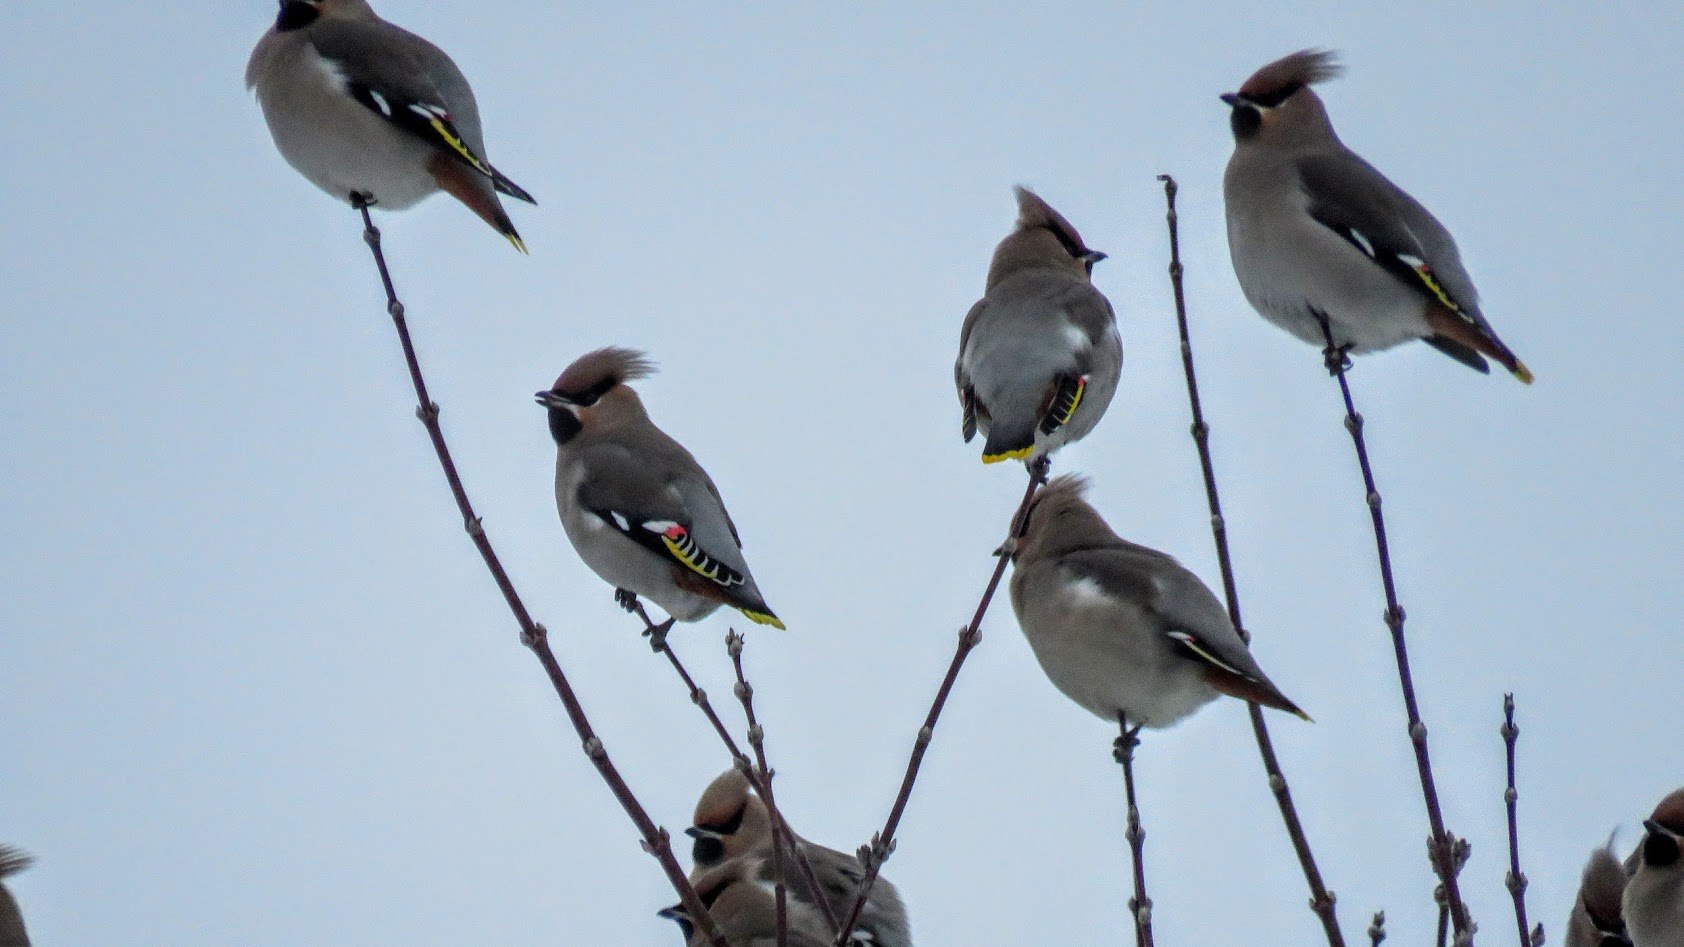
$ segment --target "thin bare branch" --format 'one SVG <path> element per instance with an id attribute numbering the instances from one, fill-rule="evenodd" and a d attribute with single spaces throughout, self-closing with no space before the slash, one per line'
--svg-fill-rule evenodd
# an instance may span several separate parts
<path id="1" fill-rule="evenodd" d="M 969 652 L 980 642 L 980 625 L 999 585 L 1010 558 L 1003 550 L 997 550 L 998 560 L 969 624 L 959 631 L 956 650 L 925 719 L 917 734 L 900 789 L 883 828 L 874 834 L 869 844 L 860 848 L 857 852 L 865 870 L 854 902 L 837 935 L 837 947 L 845 947 L 848 935 L 857 923 L 884 861 L 892 854 L 896 844 L 895 833 L 908 803 L 924 757 L 933 738 L 934 731 L 946 702 Z M 1029 481 L 1020 504 L 1013 516 L 1008 534 L 1008 542 L 1014 541 L 1022 527 L 1022 521 L 1037 489 L 1047 481 L 1050 461 L 1044 456 L 1028 465 Z"/>
<path id="2" fill-rule="evenodd" d="M 1346 413 L 1345 426 L 1352 439 L 1365 487 L 1365 501 L 1370 511 L 1386 605 L 1384 620 L 1390 631 L 1408 722 L 1408 733 L 1415 753 L 1419 777 L 1431 833 L 1428 840 L 1429 860 L 1445 892 L 1445 905 L 1454 929 L 1458 947 L 1472 947 L 1475 925 L 1459 889 L 1458 874 L 1467 857 L 1468 843 L 1450 833 L 1445 826 L 1427 744 L 1427 728 L 1421 719 L 1411 672 L 1404 632 L 1405 612 L 1398 600 L 1382 506 L 1364 438 L 1364 419 L 1355 409 L 1347 376 L 1350 363 L 1345 351 L 1336 345 L 1327 316 L 1317 313 L 1327 346 L 1324 352 L 1327 368 L 1337 379 Z"/>
<path id="3" fill-rule="evenodd" d="M 1144 863 L 1144 831 L 1141 825 L 1133 773 L 1134 750 L 1139 746 L 1138 727 L 1131 729 L 1125 716 L 1119 712 L 1118 719 L 1120 734 L 1114 744 L 1113 756 L 1122 767 L 1127 808 L 1125 834 L 1130 846 L 1134 893 L 1128 903 L 1130 915 L 1134 928 L 1137 947 L 1155 947 L 1152 926 L 1152 902 L 1147 893 Z"/>
<path id="4" fill-rule="evenodd" d="M 1515 708 L 1514 694 L 1504 694 L 1503 708 L 1505 721 L 1499 731 L 1505 743 L 1507 782 L 1504 797 L 1506 807 L 1509 854 L 1509 869 L 1505 877 L 1505 885 L 1513 898 L 1520 947 L 1532 947 L 1533 938 L 1529 930 L 1525 900 L 1525 894 L 1528 884 L 1525 874 L 1521 871 L 1518 844 L 1517 813 L 1518 794 L 1516 786 L 1516 748 L 1519 729 L 1514 720 Z"/>
<path id="5" fill-rule="evenodd" d="M 387 310 L 395 326 L 418 402 L 417 414 L 427 432 L 468 533 L 505 600 L 520 629 L 520 640 L 535 653 L 562 703 L 585 754 L 642 835 L 642 848 L 656 858 L 697 928 L 717 947 L 730 947 L 683 872 L 672 851 L 669 833 L 652 820 L 610 759 L 602 740 L 596 735 L 574 691 L 549 646 L 546 628 L 532 619 L 497 556 L 482 523 L 472 507 L 439 424 L 440 408 L 430 397 L 407 324 L 404 306 L 399 300 L 382 250 L 380 230 L 374 226 L 367 202 L 358 198 L 354 203 L 364 222 L 364 237 L 376 263 L 387 300 Z"/>
<path id="6" fill-rule="evenodd" d="M 742 705 L 748 726 L 747 738 L 755 753 L 755 765 L 760 787 L 760 794 L 770 813 L 775 842 L 773 849 L 778 947 L 787 947 L 787 915 L 784 870 L 784 850 L 796 851 L 798 846 L 781 817 L 773 796 L 773 771 L 768 764 L 764 744 L 764 731 L 758 721 L 753 702 L 753 687 L 747 680 L 742 657 L 745 638 L 733 630 L 727 634 L 726 642 L 736 678 L 734 692 Z M 827 901 L 821 889 L 809 887 L 815 901 Z"/>
<path id="7" fill-rule="evenodd" d="M 1251 635 L 1245 630 L 1209 441 L 1210 428 L 1205 419 L 1199 392 L 1183 286 L 1183 269 L 1179 249 L 1178 217 L 1175 202 L 1178 186 L 1172 176 L 1163 173 L 1158 179 L 1164 183 L 1171 258 L 1169 269 L 1174 296 L 1185 378 L 1192 419 L 1191 432 L 1200 460 L 1214 538 L 1230 620 L 1248 643 Z M 1308 905 L 1321 922 L 1330 947 L 1344 947 L 1344 939 L 1337 920 L 1334 893 L 1326 888 L 1279 761 L 1261 707 L 1249 702 L 1248 713 L 1268 781 L 1312 896 Z"/>
<path id="8" fill-rule="evenodd" d="M 1378 947 L 1386 937 L 1384 911 L 1375 913 L 1367 931 L 1370 942 L 1370 947 Z"/>

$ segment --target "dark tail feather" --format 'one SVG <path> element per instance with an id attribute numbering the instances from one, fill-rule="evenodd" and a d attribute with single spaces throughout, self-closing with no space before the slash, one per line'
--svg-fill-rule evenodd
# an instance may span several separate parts
<path id="1" fill-rule="evenodd" d="M 1033 452 L 1036 427 L 1035 419 L 1031 418 L 1025 423 L 1012 423 L 1003 418 L 996 417 L 991 420 L 990 428 L 983 448 L 982 461 L 986 464 L 1025 459 Z"/>
<path id="2" fill-rule="evenodd" d="M 1436 304 L 1429 304 L 1425 313 L 1426 321 L 1435 334 L 1426 340 L 1436 348 L 1460 362 L 1483 372 L 1488 370 L 1478 355 L 1489 357 L 1505 367 L 1515 378 L 1527 384 L 1532 384 L 1533 376 L 1529 369 L 1504 345 L 1481 319 L 1477 324 L 1468 317 Z"/>
<path id="3" fill-rule="evenodd" d="M 1490 370 L 1488 363 L 1478 352 L 1445 336 L 1435 335 L 1423 339 L 1431 346 L 1455 360 L 1483 374 L 1489 374 Z"/>
<path id="4" fill-rule="evenodd" d="M 536 201 L 530 194 L 499 171 L 493 168 L 493 183 L 496 190 L 513 198 L 536 206 Z"/>
<path id="5" fill-rule="evenodd" d="M 1205 679 L 1218 692 L 1267 707 L 1291 713 L 1309 722 L 1315 721 L 1282 693 L 1270 682 L 1251 678 L 1214 665 L 1206 665 L 1205 670 Z"/>
<path id="6" fill-rule="evenodd" d="M 429 169 L 440 188 L 456 198 L 507 239 L 519 252 L 528 253 L 527 248 L 496 196 L 496 191 L 486 187 L 487 180 L 464 164 L 441 152 L 431 160 Z"/>

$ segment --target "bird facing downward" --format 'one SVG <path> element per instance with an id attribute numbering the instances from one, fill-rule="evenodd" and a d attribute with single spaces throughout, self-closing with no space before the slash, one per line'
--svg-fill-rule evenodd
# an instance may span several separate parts
<path id="1" fill-rule="evenodd" d="M 1627 931 L 1634 947 L 1684 947 L 1684 856 L 1684 788 L 1670 794 L 1659 803 L 1650 818 L 1644 822 L 1646 833 L 1633 859 L 1635 868 L 1623 891 L 1622 908 Z"/>
<path id="2" fill-rule="evenodd" d="M 428 41 L 378 17 L 366 0 L 281 0 L 275 24 L 256 44 L 246 70 L 246 85 L 255 92 L 278 150 L 298 172 L 332 196 L 356 205 L 361 201 L 394 210 L 403 209 L 440 190 L 451 194 L 523 252 L 527 249 L 498 198 L 498 192 L 532 204 L 533 198 L 487 162 L 476 101 L 467 80 L 448 55 Z"/>
<path id="3" fill-rule="evenodd" d="M 1250 304 L 1268 320 L 1319 348 L 1327 344 L 1320 320 L 1328 321 L 1334 345 L 1330 365 L 1341 364 L 1346 352 L 1369 353 L 1420 338 L 1465 365 L 1486 373 L 1490 357 L 1526 384 L 1534 377 L 1497 335 L 1479 308 L 1478 294 L 1448 230 L 1419 203 L 1341 142 L 1313 85 L 1337 76 L 1341 69 L 1332 53 L 1305 49 L 1258 69 L 1236 92 L 1220 96 L 1230 107 L 1235 147 L 1225 173 L 1224 188 L 1229 245 L 1235 273 Z"/>
<path id="4" fill-rule="evenodd" d="M 706 788 L 694 809 L 694 824 L 686 831 L 694 840 L 692 881 L 698 883 L 706 873 L 735 859 L 759 859 L 759 873 L 751 876 L 768 883 L 773 879 L 771 818 L 765 803 L 751 791 L 748 779 L 735 768 L 723 772 Z M 836 917 L 841 918 L 850 910 L 863 877 L 863 867 L 854 856 L 796 837 L 796 844 L 811 866 L 816 880 Z M 907 911 L 895 886 L 884 877 L 877 877 L 858 920 L 856 932 L 869 937 L 863 942 L 879 947 L 911 947 L 912 941 Z M 814 896 L 798 872 L 786 865 L 787 888 L 795 902 L 814 907 Z"/>
<path id="5" fill-rule="evenodd" d="M 1036 194 L 1019 186 L 1015 191 L 1020 214 L 1014 230 L 995 249 L 986 280 L 985 296 L 973 305 L 963 323 L 954 377 L 962 409 L 962 433 L 967 443 L 980 431 L 986 438 L 981 458 L 985 464 L 1013 459 L 1032 460 L 1087 435 L 1098 423 L 1115 393 L 1123 355 L 1112 305 L 1091 283 L 1091 270 L 1106 254 L 1087 248 L 1074 226 Z"/>
<path id="6" fill-rule="evenodd" d="M 1581 885 L 1566 926 L 1565 947 L 1630 947 L 1631 942 L 1626 935 L 1622 917 L 1621 896 L 1627 880 L 1626 873 L 1612 852 L 1611 845 L 1593 851 L 1582 873 Z"/>
<path id="7" fill-rule="evenodd" d="M 1085 499 L 1086 481 L 1066 474 L 1041 489 L 1030 506 L 1011 552 L 1015 565 L 1009 591 L 1017 618 L 1043 670 L 1064 695 L 1103 719 L 1152 728 L 1170 727 L 1223 693 L 1310 719 L 1262 672 L 1212 591 L 1169 555 L 1119 538 Z"/>
<path id="8" fill-rule="evenodd" d="M 653 642 L 658 650 L 673 621 L 699 622 L 723 604 L 733 606 L 756 623 L 785 627 L 764 601 L 741 551 L 741 541 L 713 481 L 688 451 L 651 422 L 638 395 L 626 383 L 649 375 L 655 367 L 641 352 L 608 346 L 580 357 L 562 373 L 551 389 L 535 393 L 536 401 L 547 409 L 550 432 L 557 445 L 556 500 L 565 532 L 584 563 L 616 589 L 616 599 L 629 610 L 635 608 L 637 595 L 651 599 L 670 615 Z"/>
<path id="9" fill-rule="evenodd" d="M 778 947 L 774 885 L 762 878 L 771 870 L 758 855 L 733 860 L 692 877 L 692 883 L 710 916 L 729 942 L 737 947 Z M 787 944 L 791 947 L 829 947 L 832 941 L 824 920 L 810 904 L 791 899 L 786 906 Z M 681 904 L 675 904 L 656 913 L 679 924 L 687 947 L 708 947 L 712 943 L 698 928 L 690 912 Z"/>

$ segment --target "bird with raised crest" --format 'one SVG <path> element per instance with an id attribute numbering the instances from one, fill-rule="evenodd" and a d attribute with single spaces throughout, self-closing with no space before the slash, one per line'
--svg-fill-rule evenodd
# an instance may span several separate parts
<path id="1" fill-rule="evenodd" d="M 1663 799 L 1644 823 L 1645 834 L 1631 860 L 1632 873 L 1622 894 L 1622 915 L 1633 947 L 1684 947 L 1684 856 L 1684 789 L 1678 789 Z"/>
<path id="2" fill-rule="evenodd" d="M 616 600 L 630 611 L 638 607 L 638 596 L 650 599 L 670 615 L 654 632 L 652 644 L 659 650 L 673 621 L 698 622 L 724 604 L 736 608 L 755 623 L 785 627 L 763 598 L 743 556 L 738 532 L 712 479 L 685 448 L 654 424 L 629 382 L 651 375 L 655 367 L 642 352 L 611 346 L 582 355 L 561 374 L 552 387 L 534 396 L 547 411 L 550 432 L 557 446 L 555 493 L 562 526 L 582 561 L 616 589 Z"/>
<path id="3" fill-rule="evenodd" d="M 1124 355 L 1111 302 L 1091 283 L 1092 268 L 1107 255 L 1088 248 L 1070 222 L 1032 191 L 1020 186 L 1015 190 L 1019 214 L 1014 230 L 995 248 L 987 276 L 984 296 L 973 305 L 963 322 L 954 373 L 962 414 L 962 433 L 967 443 L 979 432 L 984 436 L 982 462 L 1032 461 L 1088 434 L 1099 423 L 1115 392 Z"/>
<path id="4" fill-rule="evenodd" d="M 1525 384 L 1534 380 L 1530 371 L 1500 339 L 1480 309 L 1478 294 L 1449 232 L 1427 209 L 1342 143 L 1314 86 L 1341 74 L 1333 52 L 1304 49 L 1262 67 L 1235 92 L 1220 96 L 1228 105 L 1235 146 L 1224 176 L 1227 231 L 1233 267 L 1246 299 L 1265 318 L 1306 342 L 1326 349 L 1330 369 L 1347 365 L 1346 356 L 1380 350 L 1418 339 L 1477 371 L 1489 372 L 1489 357 Z"/>

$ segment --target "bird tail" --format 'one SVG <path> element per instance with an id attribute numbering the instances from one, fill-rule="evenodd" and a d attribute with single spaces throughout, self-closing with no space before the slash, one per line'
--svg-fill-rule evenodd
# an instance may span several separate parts
<path id="1" fill-rule="evenodd" d="M 1426 321 L 1435 334 L 1427 338 L 1428 343 L 1455 359 L 1480 371 L 1485 371 L 1482 355 L 1498 362 L 1518 380 L 1526 384 L 1533 384 L 1534 375 L 1482 320 L 1475 321 L 1462 314 L 1433 303 L 1427 307 Z"/>
<path id="2" fill-rule="evenodd" d="M 991 464 L 1009 460 L 1027 459 L 1035 449 L 1036 419 L 1033 415 L 1014 413 L 995 414 L 991 421 L 982 453 L 982 463 Z"/>
<path id="3" fill-rule="evenodd" d="M 763 605 L 758 609 L 738 605 L 738 610 L 746 617 L 757 624 L 770 626 L 780 630 L 786 630 L 786 626 L 769 608 Z"/>
<path id="4" fill-rule="evenodd" d="M 461 163 L 453 160 L 441 152 L 430 161 L 430 171 L 439 187 L 456 198 L 508 240 L 516 249 L 525 255 L 529 251 L 497 197 L 493 182 Z"/>

